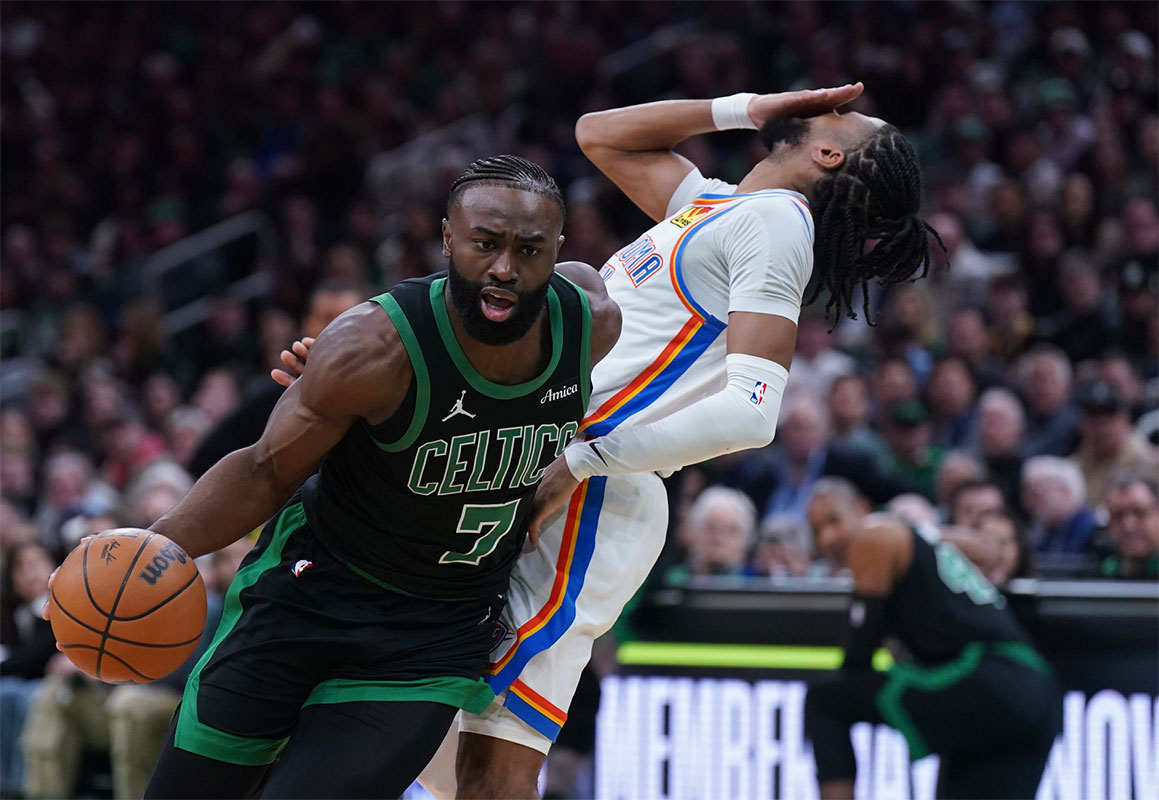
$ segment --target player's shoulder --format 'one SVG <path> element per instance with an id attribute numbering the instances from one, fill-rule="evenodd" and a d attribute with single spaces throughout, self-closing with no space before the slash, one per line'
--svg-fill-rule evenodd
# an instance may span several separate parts
<path id="1" fill-rule="evenodd" d="M 879 512 L 867 515 L 861 522 L 857 533 L 853 541 L 858 542 L 862 547 L 866 547 L 871 549 L 896 546 L 898 543 L 909 540 L 911 533 L 909 526 L 898 517 L 892 514 Z"/>
<path id="2" fill-rule="evenodd" d="M 383 403 L 383 387 L 387 387 L 386 395 L 402 394 L 407 390 L 413 373 L 410 350 L 388 313 L 378 303 L 367 301 L 343 312 L 320 333 L 310 351 L 307 369 L 303 372 L 301 389 L 305 404 L 321 411 L 336 411 L 370 417 Z"/>
<path id="3" fill-rule="evenodd" d="M 322 362 L 335 367 L 337 372 L 348 375 L 366 372 L 393 372 L 404 369 L 408 361 L 405 344 L 390 314 L 379 303 L 367 301 L 348 309 L 332 321 L 317 338 L 310 354 L 310 363 Z"/>
<path id="4" fill-rule="evenodd" d="M 812 235 L 813 229 L 812 213 L 808 202 L 800 193 L 782 189 L 771 189 L 743 195 L 736 195 L 737 199 L 743 202 L 742 208 L 748 212 L 779 224 L 786 224 L 801 228 Z"/>

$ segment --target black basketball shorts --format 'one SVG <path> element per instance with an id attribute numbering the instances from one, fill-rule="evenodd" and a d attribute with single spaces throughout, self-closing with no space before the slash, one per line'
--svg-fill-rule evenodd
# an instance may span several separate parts
<path id="1" fill-rule="evenodd" d="M 226 595 L 222 617 L 214 639 L 190 675 L 179 711 L 174 743 L 177 748 L 236 765 L 271 764 L 286 745 L 300 709 L 310 704 L 373 701 L 428 701 L 481 712 L 494 697 L 483 678 L 498 608 L 487 600 L 435 601 L 392 592 L 362 577 L 334 558 L 313 536 L 300 501 L 296 496 L 264 529 L 255 548 L 245 558 Z"/>

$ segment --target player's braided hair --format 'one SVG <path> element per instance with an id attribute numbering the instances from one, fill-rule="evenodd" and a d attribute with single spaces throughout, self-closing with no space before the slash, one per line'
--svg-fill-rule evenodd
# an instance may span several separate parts
<path id="1" fill-rule="evenodd" d="M 483 184 L 509 184 L 515 188 L 552 198 L 559 208 L 563 220 L 565 213 L 564 199 L 556 182 L 544 169 L 530 161 L 518 156 L 506 154 L 476 160 L 465 168 L 452 184 L 447 207 L 448 213 L 460 200 L 462 194 L 468 186 Z"/>
<path id="2" fill-rule="evenodd" d="M 820 279 L 806 302 L 813 302 L 824 288 L 830 294 L 825 310 L 835 324 L 843 315 L 855 319 L 854 292 L 860 285 L 864 312 L 870 325 L 875 323 L 869 312 L 868 282 L 875 280 L 882 286 L 926 276 L 930 262 L 928 232 L 932 232 L 939 245 L 946 249 L 936 231 L 917 215 L 921 205 L 921 175 L 915 152 L 905 137 L 893 126 L 885 125 L 857 149 L 848 152 L 844 165 L 818 180 L 812 205 L 816 224 L 814 253 Z M 866 239 L 879 239 L 874 249 L 864 253 Z"/>

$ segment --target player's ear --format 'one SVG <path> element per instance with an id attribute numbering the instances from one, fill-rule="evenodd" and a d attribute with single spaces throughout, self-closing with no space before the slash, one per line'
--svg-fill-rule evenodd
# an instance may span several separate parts
<path id="1" fill-rule="evenodd" d="M 811 161 L 824 170 L 829 171 L 837 169 L 843 165 L 845 158 L 844 149 L 833 140 L 823 140 L 815 143 L 810 150 Z"/>
<path id="2" fill-rule="evenodd" d="M 451 253 L 450 245 L 451 241 L 451 230 L 449 220 L 443 217 L 441 225 L 443 244 L 442 256 L 449 257 Z"/>
<path id="3" fill-rule="evenodd" d="M 558 238 L 557 243 L 557 254 L 561 250 L 565 240 L 565 236 L 561 234 Z"/>

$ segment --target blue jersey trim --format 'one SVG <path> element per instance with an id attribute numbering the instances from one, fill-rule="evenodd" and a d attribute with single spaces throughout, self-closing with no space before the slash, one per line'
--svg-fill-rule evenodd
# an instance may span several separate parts
<path id="1" fill-rule="evenodd" d="M 569 570 L 565 594 L 560 606 L 553 614 L 547 624 L 519 644 L 519 651 L 499 672 L 487 677 L 494 694 L 502 693 L 517 678 L 531 658 L 550 647 L 559 640 L 574 621 L 576 600 L 583 587 L 586 574 L 594 551 L 597 525 L 603 501 L 607 477 L 589 477 L 586 498 L 581 512 L 574 553 Z"/>

